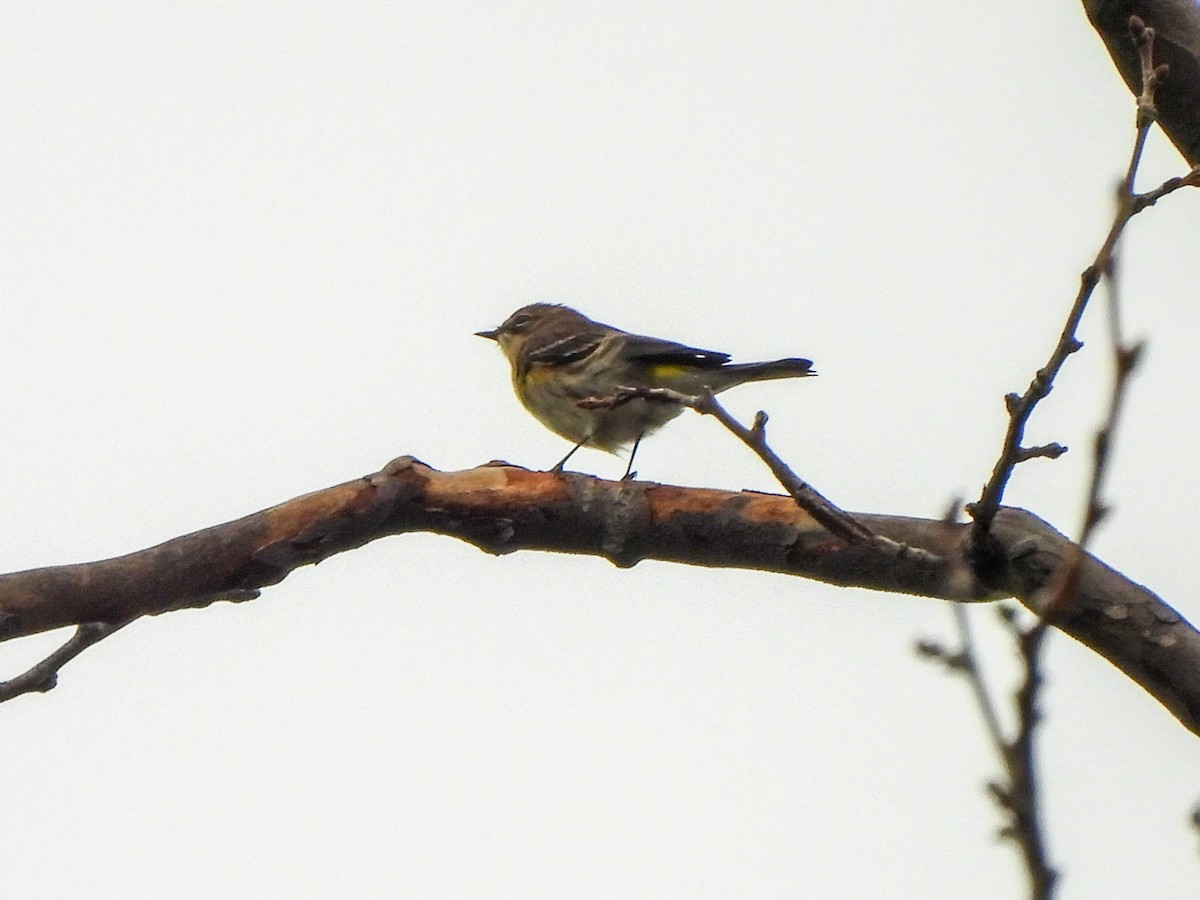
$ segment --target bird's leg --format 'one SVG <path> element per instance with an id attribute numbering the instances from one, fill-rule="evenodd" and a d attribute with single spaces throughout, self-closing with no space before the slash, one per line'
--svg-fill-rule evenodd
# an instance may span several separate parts
<path id="1" fill-rule="evenodd" d="M 561 472 L 567 462 L 575 452 L 587 443 L 588 438 L 586 438 L 574 446 L 550 471 L 555 472 Z"/>
<path id="2" fill-rule="evenodd" d="M 638 474 L 632 470 L 633 461 L 642 437 L 640 434 L 635 441 L 631 450 L 626 471 L 621 480 L 634 480 Z"/>

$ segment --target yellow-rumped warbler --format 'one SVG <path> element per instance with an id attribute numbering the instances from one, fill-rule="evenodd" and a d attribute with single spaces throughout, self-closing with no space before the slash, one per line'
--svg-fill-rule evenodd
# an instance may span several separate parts
<path id="1" fill-rule="evenodd" d="M 680 414 L 684 408 L 677 404 L 636 399 L 612 408 L 583 408 L 578 402 L 587 398 L 611 397 L 624 387 L 666 388 L 694 396 L 707 389 L 716 393 L 746 382 L 815 375 L 810 359 L 790 358 L 758 363 L 731 364 L 729 354 L 695 348 L 671 341 L 633 334 L 592 320 L 565 305 L 537 303 L 516 310 L 500 327 L 475 334 L 496 341 L 511 365 L 513 387 L 522 404 L 545 426 L 576 445 L 553 469 L 560 470 L 579 447 L 590 446 L 614 453 L 633 444 L 625 477 L 629 477 L 640 440 Z"/>

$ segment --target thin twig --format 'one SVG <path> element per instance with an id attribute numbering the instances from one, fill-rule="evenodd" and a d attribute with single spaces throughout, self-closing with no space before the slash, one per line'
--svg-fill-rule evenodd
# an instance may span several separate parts
<path id="1" fill-rule="evenodd" d="M 1153 65 L 1154 32 L 1135 16 L 1128 23 L 1141 60 L 1143 88 L 1137 100 L 1136 134 L 1127 169 L 1119 187 L 1112 225 L 1092 264 L 1083 273 L 1080 288 L 1049 363 L 1039 371 L 1024 394 L 1007 396 L 1009 423 L 1001 455 L 980 498 L 971 510 L 975 523 L 972 535 L 975 553 L 986 559 L 986 536 L 1015 465 L 1027 459 L 1047 455 L 1044 447 L 1022 448 L 1023 431 L 1034 408 L 1052 389 L 1054 379 L 1069 355 L 1080 348 L 1075 332 L 1092 294 L 1102 277 L 1107 280 L 1109 333 L 1114 363 L 1114 376 L 1106 418 L 1095 435 L 1093 461 L 1080 536 L 1074 556 L 1046 588 L 1039 620 L 1023 630 L 1010 615 L 1006 620 L 1020 651 L 1025 675 L 1016 693 L 1017 731 L 1012 742 L 999 741 L 1007 774 L 1007 784 L 990 784 L 992 795 L 1011 819 L 1002 833 L 1019 844 L 1030 880 L 1032 898 L 1051 898 L 1059 875 L 1050 863 L 1040 823 L 1034 736 L 1040 720 L 1041 652 L 1049 628 L 1074 600 L 1084 550 L 1107 511 L 1101 496 L 1128 383 L 1142 354 L 1142 344 L 1126 344 L 1121 325 L 1116 246 L 1129 219 L 1168 194 L 1184 186 L 1200 186 L 1200 166 L 1186 176 L 1170 180 L 1146 195 L 1137 195 L 1133 188 L 1149 131 L 1156 119 L 1155 90 L 1167 75 L 1167 67 Z M 962 668 L 972 680 L 988 732 L 995 743 L 999 732 L 989 694 L 979 678 L 966 620 L 955 609 L 966 662 Z"/>
<path id="2" fill-rule="evenodd" d="M 1185 187 L 1200 187 L 1200 166 L 1197 166 L 1184 176 L 1174 177 L 1166 180 L 1158 187 L 1146 192 L 1133 196 L 1133 214 L 1137 214 L 1146 208 L 1156 204 L 1158 200 Z"/>
<path id="3" fill-rule="evenodd" d="M 937 563 L 938 557 L 926 550 L 907 546 L 876 534 L 848 513 L 835 505 L 809 484 L 798 477 L 792 470 L 767 444 L 765 433 L 768 415 L 759 410 L 751 427 L 746 428 L 718 403 L 711 392 L 696 397 L 667 388 L 619 387 L 612 396 L 586 398 L 579 401 L 579 406 L 590 409 L 615 408 L 636 399 L 653 402 L 678 404 L 714 417 L 761 458 L 779 482 L 800 507 L 833 534 L 851 544 L 872 546 L 887 555 Z"/>
<path id="4" fill-rule="evenodd" d="M 982 671 L 969 620 L 969 611 L 963 604 L 953 604 L 953 612 L 958 633 L 958 647 L 952 650 L 933 640 L 921 640 L 916 648 L 919 655 L 942 663 L 950 671 L 967 679 L 984 723 L 985 729 L 1004 773 L 1004 780 L 992 780 L 987 784 L 988 793 L 1004 815 L 1005 820 L 999 831 L 1000 836 L 1017 843 L 1028 874 L 1033 900 L 1046 900 L 1051 896 L 1059 874 L 1050 864 L 1039 820 L 1037 774 L 1034 757 L 1034 734 L 1041 717 L 1038 701 L 1042 680 L 1039 650 L 1046 630 L 1041 620 L 1026 631 L 1021 628 L 1012 609 L 1002 605 L 999 610 L 1006 627 L 1014 637 L 1022 659 L 1024 678 L 1013 696 L 1017 719 L 1015 737 L 1009 741 L 1001 724 L 997 707 Z"/>
<path id="5" fill-rule="evenodd" d="M 1084 518 L 1078 543 L 1081 550 L 1088 545 L 1095 530 L 1107 513 L 1107 508 L 1102 499 L 1102 493 L 1111 457 L 1113 441 L 1118 427 L 1130 378 L 1134 373 L 1144 351 L 1144 343 L 1126 344 L 1121 337 L 1119 321 L 1119 294 L 1115 276 L 1109 278 L 1109 299 L 1114 372 L 1113 382 L 1106 418 L 1094 437 L 1094 463 L 1089 484 Z"/>
<path id="6" fill-rule="evenodd" d="M 1041 720 L 1039 700 L 1043 677 L 1041 672 L 1040 653 L 1047 631 L 1047 620 L 1043 618 L 1026 630 L 1021 630 L 1014 619 L 1011 624 L 1024 663 L 1024 676 L 1014 698 L 1018 717 L 1016 737 L 1007 745 L 1005 754 L 1008 774 L 1007 790 L 1001 794 L 993 784 L 993 795 L 1011 815 L 1011 825 L 1001 833 L 1019 844 L 1030 881 L 1030 896 L 1036 900 L 1052 897 L 1059 874 L 1050 863 L 1041 825 L 1034 738 L 1036 729 Z"/>
<path id="7" fill-rule="evenodd" d="M 1200 802 L 1192 809 L 1190 816 L 1191 825 L 1196 831 L 1199 836 L 1200 834 Z"/>
<path id="8" fill-rule="evenodd" d="M 58 673 L 63 666 L 85 650 L 129 624 L 133 619 L 120 622 L 91 622 L 78 625 L 72 637 L 48 656 L 18 676 L 0 683 L 0 702 L 4 702 L 26 693 L 49 691 L 57 685 Z"/>
<path id="9" fill-rule="evenodd" d="M 1046 365 L 1038 371 L 1023 394 L 1010 394 L 1005 397 L 1009 420 L 1000 455 L 978 501 L 967 508 L 974 519 L 973 543 L 977 552 L 983 554 L 986 535 L 999 508 L 1008 482 L 1016 465 L 1028 459 L 1047 455 L 1022 446 L 1026 426 L 1035 408 L 1052 390 L 1054 381 L 1068 357 L 1083 346 L 1076 337 L 1078 326 L 1101 277 L 1110 271 L 1117 243 L 1130 219 L 1162 197 L 1184 186 L 1200 186 L 1200 174 L 1194 169 L 1186 176 L 1170 180 L 1144 196 L 1135 194 L 1134 185 L 1148 133 L 1155 120 L 1154 93 L 1169 72 L 1165 65 L 1154 66 L 1152 59 L 1154 32 L 1136 17 L 1130 17 L 1130 32 L 1142 58 L 1143 89 L 1138 99 L 1135 140 L 1125 174 L 1119 187 L 1115 213 L 1108 232 L 1092 263 L 1082 273 L 1079 288 L 1059 338 Z"/>
<path id="10" fill-rule="evenodd" d="M 873 542 L 877 536 L 850 515 L 835 505 L 809 484 L 797 476 L 792 470 L 767 444 L 765 431 L 768 417 L 764 411 L 757 412 L 751 429 L 744 428 L 710 393 L 699 398 L 693 408 L 700 413 L 712 415 L 760 457 L 783 487 L 801 507 L 834 534 L 852 543 L 863 544 Z"/>
<path id="11" fill-rule="evenodd" d="M 997 711 L 983 676 L 975 646 L 967 609 L 965 604 L 952 604 L 952 610 L 959 635 L 959 647 L 958 656 L 962 659 L 961 670 L 969 681 L 990 739 L 999 756 L 1002 763 L 1006 763 L 1006 743 Z"/>

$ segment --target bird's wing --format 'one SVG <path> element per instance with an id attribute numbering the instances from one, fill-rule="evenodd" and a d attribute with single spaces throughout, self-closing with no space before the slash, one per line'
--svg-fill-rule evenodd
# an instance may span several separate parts
<path id="1" fill-rule="evenodd" d="M 705 368 L 717 368 L 730 361 L 730 354 L 692 347 L 671 341 L 638 335 L 627 335 L 625 347 L 627 356 L 655 363 L 676 364 Z"/>
<path id="2" fill-rule="evenodd" d="M 527 365 L 547 365 L 556 366 L 567 365 L 585 359 L 596 351 L 604 335 L 599 332 L 582 332 L 567 335 L 551 343 L 533 350 L 527 355 Z"/>

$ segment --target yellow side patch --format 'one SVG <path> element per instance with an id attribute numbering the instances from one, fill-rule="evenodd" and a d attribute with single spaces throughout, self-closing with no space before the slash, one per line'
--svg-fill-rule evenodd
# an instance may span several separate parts
<path id="1" fill-rule="evenodd" d="M 659 381 L 663 381 L 675 379 L 687 375 L 691 371 L 689 367 L 678 364 L 673 364 L 661 363 L 650 366 L 648 370 L 649 376 L 654 380 Z"/>

